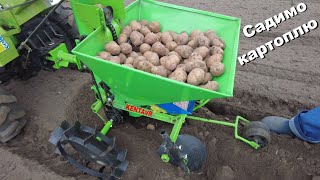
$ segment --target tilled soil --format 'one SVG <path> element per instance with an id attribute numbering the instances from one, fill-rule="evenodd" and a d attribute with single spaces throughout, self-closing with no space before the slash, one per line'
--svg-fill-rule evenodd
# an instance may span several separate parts
<path id="1" fill-rule="evenodd" d="M 284 136 L 273 135 L 271 144 L 266 148 L 258 151 L 233 138 L 233 129 L 199 122 L 191 122 L 184 126 L 181 133 L 190 134 L 199 138 L 205 143 L 208 154 L 208 159 L 203 169 L 198 172 L 194 172 L 188 177 L 183 177 L 183 172 L 173 165 L 162 163 L 156 151 L 162 141 L 159 134 L 161 129 L 166 129 L 170 132 L 170 126 L 147 118 L 140 118 L 136 119 L 130 118 L 124 124 L 114 127 L 108 135 L 117 137 L 117 144 L 128 149 L 127 160 L 131 163 L 123 179 L 176 179 L 180 177 L 184 179 L 222 179 L 227 176 L 221 168 L 225 166 L 230 167 L 236 179 L 290 179 L 294 178 L 303 179 L 309 179 L 313 176 L 320 174 L 319 167 L 320 147 L 316 145 L 310 145 L 299 140 Z M 29 121 L 23 133 L 6 145 L 2 145 L 3 149 L 21 157 L 23 161 L 32 161 L 45 168 L 49 172 L 53 172 L 46 178 L 51 179 L 58 175 L 64 178 L 91 179 L 96 179 L 80 173 L 71 166 L 60 156 L 53 154 L 53 147 L 48 141 L 51 131 L 64 120 L 71 122 L 79 121 L 92 127 L 101 126 L 101 121 L 90 111 L 90 104 L 95 100 L 90 88 L 91 83 L 90 74 L 67 70 L 62 70 L 55 73 L 41 72 L 39 76 L 26 82 L 14 82 L 10 86 L 21 100 L 21 104 L 26 107 Z M 203 117 L 233 121 L 233 117 L 225 118 L 216 115 L 204 107 L 194 114 Z M 150 123 L 156 124 L 156 131 L 146 130 L 146 125 Z M 36 100 L 42 96 L 42 100 Z M 34 86 L 41 83 L 41 86 Z"/>
<path id="2" fill-rule="evenodd" d="M 194 172 L 188 177 L 183 177 L 183 172 L 173 165 L 163 163 L 155 152 L 161 143 L 159 133 L 162 128 L 170 130 L 170 126 L 150 119 L 142 118 L 135 120 L 130 118 L 125 124 L 113 128 L 108 136 L 117 136 L 117 143 L 128 150 L 129 167 L 123 179 L 191 179 L 310 179 L 314 176 L 320 176 L 320 146 L 312 145 L 290 137 L 276 135 L 272 135 L 272 142 L 268 147 L 258 151 L 233 138 L 233 129 L 216 125 L 192 122 L 184 126 L 181 133 L 191 134 L 199 138 L 205 143 L 208 153 L 208 159 L 203 169 L 198 172 Z M 27 111 L 28 122 L 22 133 L 9 143 L 1 145 L 0 151 L 1 165 L 0 179 L 17 179 L 18 175 L 20 179 L 95 179 L 77 171 L 65 162 L 62 157 L 54 154 L 52 145 L 47 142 L 52 130 L 65 120 L 72 122 L 79 121 L 92 127 L 100 127 L 102 122 L 91 112 L 90 106 L 95 99 L 90 89 L 91 80 L 89 74 L 70 70 L 60 70 L 54 73 L 46 72 L 40 72 L 38 76 L 26 81 L 14 81 L 6 87 L 13 91 Z M 319 28 L 269 53 L 264 60 L 258 59 L 242 67 L 238 65 L 234 93 L 235 97 L 227 100 L 214 100 L 205 108 L 201 110 L 195 115 L 231 121 L 239 114 L 251 120 L 257 120 L 266 115 L 279 115 L 287 117 L 291 117 L 300 110 L 308 109 L 319 105 L 319 90 L 320 64 L 318 60 L 320 45 Z M 291 7 L 289 0 L 275 1 L 256 1 L 250 0 L 226 2 L 221 0 L 202 0 L 196 1 L 174 0 L 164 0 L 168 2 L 242 18 L 242 26 L 259 23 Z M 303 1 L 309 6 L 307 11 L 279 25 L 279 27 L 260 34 L 252 38 L 247 38 L 241 35 L 239 49 L 239 56 L 313 19 L 319 18 L 320 2 L 313 0 Z M 148 131 L 145 127 L 148 123 L 154 123 L 157 127 L 155 131 Z"/>

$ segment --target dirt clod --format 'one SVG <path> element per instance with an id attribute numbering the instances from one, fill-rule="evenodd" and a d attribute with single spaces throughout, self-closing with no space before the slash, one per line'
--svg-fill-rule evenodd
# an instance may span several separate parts
<path id="1" fill-rule="evenodd" d="M 313 175 L 312 180 L 320 180 L 320 176 L 314 176 Z"/>
<path id="2" fill-rule="evenodd" d="M 147 127 L 148 130 L 150 130 L 154 131 L 155 130 L 155 126 L 152 124 L 148 124 Z"/>
<path id="3" fill-rule="evenodd" d="M 219 167 L 214 178 L 214 180 L 231 180 L 235 179 L 235 172 L 230 168 L 232 167 L 226 166 L 221 166 L 223 167 Z"/>
<path id="4" fill-rule="evenodd" d="M 309 151 L 311 148 L 312 148 L 310 144 L 308 142 L 304 141 L 303 144 Z"/>

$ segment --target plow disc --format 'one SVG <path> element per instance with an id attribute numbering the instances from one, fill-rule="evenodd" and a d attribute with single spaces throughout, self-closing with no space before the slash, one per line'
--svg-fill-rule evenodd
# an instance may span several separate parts
<path id="1" fill-rule="evenodd" d="M 125 160 L 127 152 L 127 150 L 121 149 L 116 146 L 115 142 L 115 138 L 109 138 L 92 128 L 82 125 L 77 121 L 73 127 L 67 122 L 63 122 L 60 127 L 56 128 L 53 132 L 49 140 L 53 144 L 57 146 L 56 152 L 63 155 L 65 159 L 79 170 L 83 172 L 102 179 L 111 179 L 120 178 L 126 170 L 129 162 Z M 76 160 L 69 154 L 66 152 L 65 147 L 67 144 L 71 145 L 80 155 L 88 161 L 85 166 Z M 98 170 L 91 169 L 86 166 L 90 163 L 94 163 L 102 167 Z M 107 167 L 111 169 L 109 171 L 103 172 Z"/>

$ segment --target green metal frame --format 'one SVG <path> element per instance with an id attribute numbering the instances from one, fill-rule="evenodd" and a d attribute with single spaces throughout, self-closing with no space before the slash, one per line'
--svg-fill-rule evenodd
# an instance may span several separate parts
<path id="1" fill-rule="evenodd" d="M 1 53 L 0 54 L 0 67 L 2 67 L 19 56 L 19 55 L 14 43 L 15 41 L 14 35 L 15 35 L 21 32 L 20 26 L 22 25 L 37 15 L 51 8 L 53 6 L 49 2 L 49 0 L 37 0 L 30 3 L 25 3 L 30 0 L 1 0 L 2 7 L 3 5 L 6 10 L 0 10 L 0 36 L 1 34 L 9 45 L 9 49 Z M 16 7 L 14 6 L 18 6 L 18 7 L 10 9 L 12 7 Z M 2 28 L 6 26 L 8 28 Z"/>
<path id="2" fill-rule="evenodd" d="M 172 115 L 150 109 L 153 104 L 157 104 L 166 103 L 171 100 L 199 100 L 199 104 L 193 109 L 196 110 L 208 103 L 211 99 L 218 98 L 231 97 L 233 93 L 233 89 L 236 63 L 235 60 L 237 55 L 240 27 L 240 19 L 212 13 L 150 0 L 139 0 L 134 2 L 126 8 L 126 17 L 123 22 L 124 25 L 129 23 L 133 20 L 145 19 L 150 21 L 157 20 L 163 25 L 162 31 L 169 30 L 174 30 L 178 32 L 184 31 L 191 32 L 193 29 L 184 29 L 191 18 L 196 18 L 198 22 L 197 28 L 204 31 L 209 27 L 214 29 L 225 41 L 228 46 L 223 60 L 227 67 L 227 71 L 224 76 L 215 79 L 221 84 L 219 92 L 208 91 L 197 87 L 181 83 L 133 69 L 126 68 L 95 57 L 96 54 L 103 49 L 104 44 L 112 40 L 111 32 L 104 25 L 93 28 L 95 22 L 91 22 L 91 30 L 96 29 L 88 35 L 87 28 L 79 31 L 89 36 L 77 46 L 72 52 L 88 67 L 92 70 L 97 83 L 103 82 L 111 87 L 111 92 L 116 96 L 112 103 L 113 107 L 128 112 L 131 116 L 138 117 L 143 116 L 131 110 L 126 109 L 127 101 L 131 105 L 143 108 L 148 111 L 152 111 L 152 116 L 146 116 L 158 120 L 169 123 L 173 125 L 170 135 L 170 139 L 175 143 L 186 119 L 195 120 L 209 123 L 222 125 L 234 128 L 234 134 L 235 138 L 244 142 L 256 149 L 260 148 L 256 142 L 250 141 L 239 135 L 238 130 L 240 121 L 248 124 L 249 121 L 238 115 L 234 123 L 186 115 Z M 91 106 L 92 110 L 105 124 L 100 133 L 107 134 L 112 126 L 113 122 L 106 119 L 100 114 L 105 103 L 107 103 L 107 95 L 104 89 L 99 86 L 98 88 L 92 87 L 95 93 L 99 91 L 102 97 L 102 103 L 97 97 L 97 101 Z M 83 5 L 75 4 L 80 9 L 87 7 L 95 9 L 90 2 Z M 162 154 L 161 159 L 165 162 L 169 162 L 170 158 L 167 154 Z M 171 23 L 167 21 L 168 17 L 173 18 L 175 22 L 179 21 L 184 23 Z M 147 81 L 149 87 L 153 87 L 154 91 L 144 86 Z M 198 99 L 207 98 L 203 100 Z"/>
<path id="3" fill-rule="evenodd" d="M 199 121 L 226 126 L 234 128 L 234 136 L 237 140 L 241 140 L 255 149 L 259 149 L 260 145 L 255 142 L 247 139 L 243 137 L 239 134 L 239 126 L 240 120 L 246 124 L 251 122 L 250 121 L 240 116 L 236 116 L 235 122 L 229 122 L 217 120 L 209 119 L 193 116 L 183 114 L 179 115 L 174 115 L 166 114 L 161 112 L 153 111 L 148 107 L 145 107 L 145 109 L 152 111 L 152 116 L 145 116 L 168 123 L 173 124 L 173 127 L 171 131 L 170 136 L 171 141 L 175 143 L 178 137 L 182 127 L 186 119 Z M 104 118 L 99 112 L 104 108 L 103 104 L 107 103 L 107 95 L 105 91 L 99 85 L 99 91 L 102 97 L 103 103 L 97 98 L 96 102 L 92 104 L 91 108 L 94 113 L 104 122 L 104 126 L 100 132 L 105 135 L 109 132 L 113 124 L 113 122 Z M 129 111 L 125 108 L 126 104 L 122 101 L 115 101 L 112 105 L 117 109 L 129 112 L 130 115 L 134 115 L 134 117 L 139 117 L 143 115 L 139 114 L 132 111 Z M 198 105 L 193 109 L 196 110 L 202 107 L 211 100 L 201 100 Z M 171 160 L 167 153 L 161 155 L 161 160 L 167 163 Z M 93 85 L 92 89 L 97 95 L 98 91 Z M 185 165 L 189 161 L 185 158 Z M 101 140 L 100 137 L 96 139 Z"/>
<path id="4" fill-rule="evenodd" d="M 81 62 L 77 59 L 75 55 L 69 53 L 68 51 L 65 43 L 61 43 L 58 47 L 50 51 L 48 55 L 47 59 L 52 61 L 55 63 L 53 67 L 56 69 L 59 69 L 63 67 L 68 67 L 70 63 L 75 64 L 76 64 L 78 69 L 80 70 L 82 69 Z"/>
<path id="5" fill-rule="evenodd" d="M 186 115 L 171 115 L 153 111 L 152 117 L 149 118 L 151 118 L 162 121 L 168 123 L 173 124 L 173 128 L 170 134 L 170 139 L 175 143 L 177 139 L 183 124 L 184 124 L 186 118 L 187 119 L 194 120 L 209 123 L 215 124 L 222 125 L 235 128 L 234 129 L 234 134 L 235 138 L 242 141 L 246 143 L 255 149 L 257 149 L 260 147 L 256 142 L 248 140 L 241 136 L 240 137 L 238 129 L 239 127 L 239 122 L 241 121 L 245 123 L 249 123 L 250 121 L 240 116 L 237 116 L 234 123 L 223 121 L 203 118 L 194 116 Z M 107 120 L 102 117 L 99 113 L 105 102 L 102 103 L 98 98 L 97 100 L 91 107 L 93 112 L 96 113 L 105 124 L 105 126 L 101 132 L 102 134 L 106 134 L 109 130 L 110 125 L 110 121 Z M 114 107 L 121 110 L 130 112 L 125 108 L 126 104 L 119 102 L 114 102 Z M 101 88 L 99 88 L 101 93 L 103 97 L 103 100 L 106 101 L 106 96 L 104 90 Z M 97 94 L 96 88 L 92 88 Z M 201 105 L 201 107 L 205 105 L 204 101 Z M 201 108 L 200 107 L 199 105 L 197 109 Z M 206 103 L 209 100 L 205 100 Z M 148 117 L 150 116 L 145 116 Z M 112 121 L 111 124 L 112 126 Z"/>

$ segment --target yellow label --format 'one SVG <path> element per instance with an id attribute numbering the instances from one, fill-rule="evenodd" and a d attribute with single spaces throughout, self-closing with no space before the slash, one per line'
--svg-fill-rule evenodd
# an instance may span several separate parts
<path id="1" fill-rule="evenodd" d="M 0 34 L 0 53 L 4 52 L 5 50 L 9 49 L 9 45 L 8 44 Z"/>
<path id="2" fill-rule="evenodd" d="M 2 44 L 0 44 L 0 53 L 1 53 L 6 50 Z"/>

